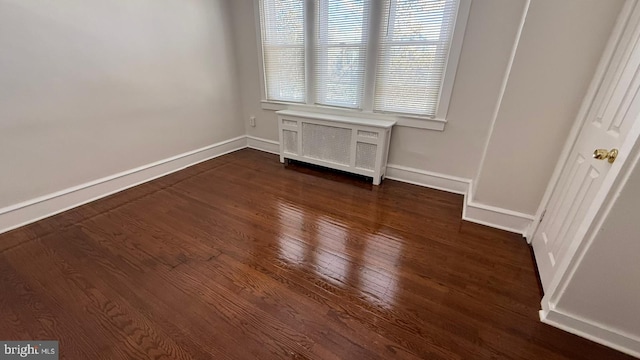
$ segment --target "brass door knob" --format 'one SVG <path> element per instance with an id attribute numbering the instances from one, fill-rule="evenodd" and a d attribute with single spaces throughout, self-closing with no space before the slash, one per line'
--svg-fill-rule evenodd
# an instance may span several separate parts
<path id="1" fill-rule="evenodd" d="M 618 150 L 616 149 L 607 150 L 605 149 L 596 149 L 593 154 L 593 158 L 600 160 L 602 160 L 607 159 L 609 163 L 614 163 L 615 160 L 618 155 Z"/>

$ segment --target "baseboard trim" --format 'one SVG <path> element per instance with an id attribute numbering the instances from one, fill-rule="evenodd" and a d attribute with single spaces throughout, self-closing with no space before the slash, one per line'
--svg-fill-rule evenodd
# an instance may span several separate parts
<path id="1" fill-rule="evenodd" d="M 275 154 L 279 154 L 279 142 L 256 137 L 243 135 L 129 170 L 0 209 L 0 234 L 85 204 L 214 158 L 245 148 L 250 148 Z M 464 195 L 462 218 L 468 221 L 524 235 L 534 219 L 532 215 L 525 214 L 472 201 L 472 180 L 393 164 L 388 164 L 386 172 L 386 178 L 411 184 Z M 554 309 L 540 310 L 540 318 L 542 322 L 633 356 L 640 358 L 640 339 L 575 316 Z"/>
<path id="2" fill-rule="evenodd" d="M 462 219 L 468 221 L 495 228 L 520 234 L 524 236 L 534 217 L 530 215 L 479 203 L 472 200 L 473 198 L 471 180 L 467 179 L 393 164 L 387 166 L 386 178 L 444 191 L 465 195 L 463 206 Z"/>
<path id="3" fill-rule="evenodd" d="M 258 150 L 274 154 L 279 154 L 280 149 L 279 148 L 279 142 L 262 138 L 247 135 L 247 147 L 249 148 Z"/>
<path id="4" fill-rule="evenodd" d="M 196 164 L 246 147 L 274 154 L 279 154 L 279 142 L 252 136 L 241 136 L 195 150 L 73 187 L 0 209 L 0 234 L 107 196 L 183 169 Z M 472 201 L 471 180 L 394 164 L 388 164 L 385 178 L 430 188 L 465 195 L 462 217 L 464 220 L 516 233 L 524 234 L 534 216 L 482 204 Z"/>
<path id="5" fill-rule="evenodd" d="M 393 164 L 388 164 L 386 169 L 385 178 L 434 189 L 464 195 L 462 219 L 487 226 L 520 234 L 524 236 L 533 220 L 533 216 L 472 201 L 472 192 L 471 180 L 464 178 Z M 279 142 L 247 135 L 247 147 L 279 155 Z"/>
<path id="6" fill-rule="evenodd" d="M 512 211 L 505 209 L 497 208 L 472 201 L 466 200 L 464 205 L 462 218 L 464 220 L 488 226 L 507 231 L 516 233 L 526 237 L 527 230 L 533 220 L 533 216 L 519 213 L 516 216 Z M 468 195 L 466 199 L 470 198 Z"/>
<path id="7" fill-rule="evenodd" d="M 640 339 L 624 333 L 573 315 L 565 313 L 556 309 L 540 310 L 539 315 L 542 322 L 560 329 L 574 334 L 638 358 L 640 358 Z"/>
<path id="8" fill-rule="evenodd" d="M 0 234 L 54 215 L 152 180 L 169 174 L 210 159 L 247 147 L 247 137 L 243 135 L 232 139 L 227 140 L 132 169 L 36 198 L 0 209 Z"/>
<path id="9" fill-rule="evenodd" d="M 408 167 L 394 164 L 388 164 L 386 171 L 385 178 L 421 186 L 444 191 L 465 195 L 469 185 L 469 180 L 462 178 L 441 174 Z"/>
<path id="10" fill-rule="evenodd" d="M 465 203 L 462 216 L 464 220 L 492 227 L 503 230 L 520 234 L 525 237 L 530 226 L 534 219 L 533 215 L 526 214 L 480 203 L 473 200 L 473 185 L 471 181 L 465 198 Z"/>

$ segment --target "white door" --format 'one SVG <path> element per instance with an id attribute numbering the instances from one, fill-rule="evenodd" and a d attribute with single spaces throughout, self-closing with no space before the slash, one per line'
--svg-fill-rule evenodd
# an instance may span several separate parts
<path id="1" fill-rule="evenodd" d="M 637 138 L 636 130 L 629 132 L 640 113 L 640 96 L 638 92 L 640 85 L 640 5 L 634 2 L 633 9 L 624 16 L 621 13 L 622 30 L 618 36 L 613 36 L 610 41 L 616 41 L 617 45 L 610 58 L 609 65 L 589 109 L 586 113 L 581 130 L 565 164 L 556 187 L 552 194 L 541 222 L 533 238 L 532 243 L 543 287 L 546 291 L 554 277 L 560 270 L 562 263 L 572 256 L 570 249 L 576 248 L 572 244 L 581 241 L 581 230 L 592 221 L 590 208 L 600 205 L 594 203 L 597 193 L 609 190 L 611 178 L 617 176 L 621 162 L 625 161 L 627 154 L 621 152 L 614 163 L 610 163 L 606 157 L 600 160 L 594 158 L 594 150 L 630 149 Z M 601 152 L 602 158 L 607 152 Z"/>

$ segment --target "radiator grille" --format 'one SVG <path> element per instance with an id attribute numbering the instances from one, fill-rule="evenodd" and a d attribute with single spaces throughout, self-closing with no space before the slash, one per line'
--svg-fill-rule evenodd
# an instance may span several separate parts
<path id="1" fill-rule="evenodd" d="M 283 130 L 283 143 L 284 151 L 288 153 L 296 154 L 298 153 L 298 149 L 297 132 L 288 130 Z"/>
<path id="2" fill-rule="evenodd" d="M 303 155 L 310 158 L 337 163 L 345 165 L 349 165 L 350 161 L 350 148 L 352 129 L 305 123 L 302 124 L 303 148 Z"/>
<path id="3" fill-rule="evenodd" d="M 362 118 L 352 118 L 348 117 L 289 110 L 282 110 L 277 112 L 280 144 L 280 161 L 293 160 L 300 161 L 371 177 L 374 185 L 379 185 L 385 174 L 390 133 L 393 122 L 380 120 L 372 121 Z"/>
<path id="4" fill-rule="evenodd" d="M 375 144 L 363 143 L 358 142 L 356 148 L 356 167 L 364 169 L 373 170 L 375 169 L 376 153 L 377 146 Z"/>
<path id="5" fill-rule="evenodd" d="M 377 139 L 378 137 L 378 133 L 369 131 L 359 130 L 358 132 L 358 136 L 370 138 Z"/>

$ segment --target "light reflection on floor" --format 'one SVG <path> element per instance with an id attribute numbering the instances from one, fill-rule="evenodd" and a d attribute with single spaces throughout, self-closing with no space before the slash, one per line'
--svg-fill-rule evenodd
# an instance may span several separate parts
<path id="1" fill-rule="evenodd" d="M 391 306 L 395 303 L 395 299 L 398 289 L 397 262 L 401 254 L 401 246 L 387 247 L 393 251 L 385 253 L 392 256 L 388 259 L 381 260 L 378 266 L 374 265 L 368 260 L 376 258 L 378 252 L 375 248 L 377 243 L 386 239 L 372 233 L 367 240 L 367 246 L 365 250 L 364 259 L 366 264 L 361 270 L 361 288 L 364 294 L 373 301 L 381 301 L 381 305 L 386 306 Z"/>
<path id="2" fill-rule="evenodd" d="M 389 308 L 395 304 L 399 278 L 396 268 L 402 252 L 402 242 L 376 233 L 368 233 L 361 230 L 353 231 L 338 219 L 326 215 L 320 216 L 310 215 L 298 206 L 280 200 L 277 207 L 279 221 L 278 258 L 298 269 L 312 271 L 323 280 L 332 285 L 347 290 L 356 290 L 362 298 L 378 306 Z"/>

